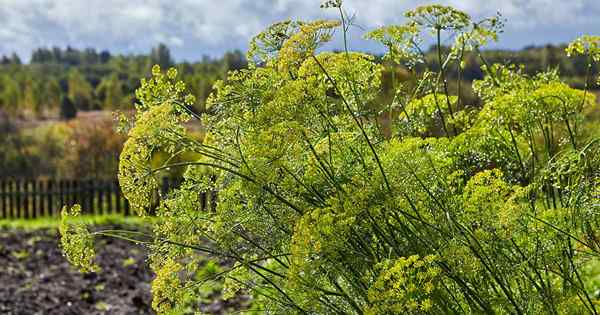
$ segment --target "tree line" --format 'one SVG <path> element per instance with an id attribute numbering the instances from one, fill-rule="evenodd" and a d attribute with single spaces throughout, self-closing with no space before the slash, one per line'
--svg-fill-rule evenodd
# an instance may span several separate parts
<path id="1" fill-rule="evenodd" d="M 134 92 L 139 83 L 139 78 L 149 76 L 152 65 L 157 64 L 163 68 L 176 67 L 186 85 L 197 100 L 194 109 L 201 112 L 204 108 L 204 102 L 210 93 L 214 82 L 225 77 L 227 71 L 245 68 L 247 63 L 243 54 L 238 50 L 226 53 L 220 58 L 203 57 L 199 62 L 175 62 L 168 47 L 161 43 L 147 54 L 133 55 L 115 55 L 105 50 L 99 51 L 93 48 L 79 49 L 68 47 L 39 48 L 33 51 L 29 63 L 25 63 L 15 54 L 0 57 L 0 111 L 15 116 L 45 117 L 58 115 L 66 119 L 74 117 L 77 111 L 128 109 L 135 100 Z M 523 65 L 525 73 L 532 74 L 555 67 L 565 81 L 576 87 L 581 88 L 585 85 L 585 79 L 588 68 L 588 64 L 584 57 L 568 58 L 564 52 L 565 45 L 547 45 L 539 47 L 531 46 L 518 51 L 502 50 L 487 50 L 482 53 L 484 60 L 471 53 L 465 56 L 460 79 L 456 65 L 447 69 L 448 80 L 470 82 L 483 78 L 481 64 L 485 62 L 491 64 L 498 63 Z M 424 52 L 424 59 L 432 70 L 438 68 L 435 48 Z M 408 78 L 412 75 L 405 69 L 398 69 Z M 595 65 L 589 70 L 591 75 L 598 72 Z"/>
<path id="2" fill-rule="evenodd" d="M 167 46 L 161 43 L 147 54 L 137 55 L 114 55 L 105 50 L 101 51 L 91 48 L 81 50 L 70 47 L 63 49 L 58 47 L 48 48 L 39 48 L 33 51 L 29 63 L 25 63 L 15 54 L 0 57 L 0 110 L 10 116 L 51 117 L 59 114 L 63 118 L 73 118 L 77 111 L 98 110 L 110 110 L 130 108 L 135 99 L 134 92 L 139 83 L 139 78 L 149 75 L 152 64 L 158 64 L 164 67 L 176 67 L 182 75 L 187 86 L 192 90 L 198 101 L 193 107 L 197 110 L 202 111 L 204 101 L 210 92 L 214 81 L 223 78 L 227 71 L 246 67 L 245 58 L 240 51 L 227 52 L 220 58 L 205 57 L 197 62 L 175 62 Z"/>

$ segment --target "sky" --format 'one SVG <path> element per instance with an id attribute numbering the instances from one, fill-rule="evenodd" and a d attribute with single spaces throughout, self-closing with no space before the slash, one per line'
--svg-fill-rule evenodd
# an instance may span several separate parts
<path id="1" fill-rule="evenodd" d="M 320 9 L 321 0 L 0 0 L 0 56 L 15 52 L 25 60 L 29 59 L 32 50 L 39 47 L 66 47 L 106 49 L 116 54 L 147 53 L 160 42 L 167 44 L 176 60 L 195 61 L 206 55 L 216 57 L 227 51 L 235 49 L 245 50 L 250 39 L 271 23 L 289 18 L 305 20 L 336 17 L 336 11 Z M 345 0 L 344 5 L 348 13 L 356 15 L 356 23 L 363 28 L 352 28 L 350 49 L 376 52 L 380 50 L 376 45 L 360 39 L 364 31 L 388 24 L 400 24 L 404 22 L 403 13 L 420 5 L 436 3 L 453 6 L 466 12 L 476 19 L 495 15 L 499 11 L 506 20 L 505 31 L 493 48 L 519 49 L 528 45 L 537 45 L 565 43 L 583 34 L 600 33 L 600 0 L 437 0 Z"/>

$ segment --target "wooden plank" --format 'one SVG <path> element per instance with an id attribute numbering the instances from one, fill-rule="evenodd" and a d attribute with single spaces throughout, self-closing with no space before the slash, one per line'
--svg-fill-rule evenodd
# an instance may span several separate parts
<path id="1" fill-rule="evenodd" d="M 38 202 L 37 185 L 37 181 L 33 180 L 30 181 L 31 203 L 31 217 L 34 218 L 38 217 L 38 206 L 37 208 Z"/>
<path id="2" fill-rule="evenodd" d="M 65 181 L 61 180 L 57 182 L 58 186 L 57 189 L 58 187 L 57 194 L 58 200 L 61 206 L 62 207 L 65 203 Z"/>
<path id="3" fill-rule="evenodd" d="M 12 199 L 12 180 L 9 179 L 5 181 L 6 186 L 5 190 L 6 198 L 5 197 L 7 206 L 5 214 L 5 218 L 9 219 L 10 218 L 11 218 L 13 200 Z"/>
<path id="4" fill-rule="evenodd" d="M 87 209 L 88 213 L 96 215 L 97 214 L 95 209 L 94 206 L 93 200 L 94 200 L 93 190 L 94 184 L 93 180 L 90 179 L 85 182 L 85 208 Z"/>
<path id="5" fill-rule="evenodd" d="M 114 213 L 117 211 L 115 211 L 113 191 L 111 186 L 112 182 L 107 180 L 103 180 L 103 189 L 105 193 L 107 201 L 107 213 Z"/>
<path id="6" fill-rule="evenodd" d="M 20 206 L 19 209 L 20 213 L 19 217 L 23 219 L 27 219 L 28 218 L 27 213 L 27 207 L 28 197 L 26 193 L 26 180 L 20 180 L 19 183 L 20 202 Z"/>
<path id="7" fill-rule="evenodd" d="M 117 213 L 121 214 L 128 215 L 128 213 L 123 213 L 122 210 L 122 196 L 120 190 L 119 184 L 117 180 L 113 180 L 112 183 L 113 194 L 115 195 L 115 209 Z"/>
<path id="8" fill-rule="evenodd" d="M 106 209 L 106 213 L 110 214 L 115 212 L 115 210 L 113 204 L 113 198 L 112 190 L 110 186 L 110 181 L 104 180 L 102 182 L 102 188 L 106 197 L 106 202 L 107 206 Z"/>
<path id="9" fill-rule="evenodd" d="M 96 191 L 98 198 L 97 203 L 98 201 L 98 206 L 99 214 L 101 215 L 105 213 L 104 210 L 104 192 L 102 188 L 102 183 L 99 181 L 97 181 Z"/>
<path id="10" fill-rule="evenodd" d="M 78 182 L 80 181 L 75 180 L 71 180 L 71 186 L 72 204 L 74 205 L 79 203 L 78 196 L 79 191 Z"/>
<path id="11" fill-rule="evenodd" d="M 77 202 L 81 207 L 83 212 L 89 213 L 85 203 L 85 180 L 78 179 L 77 181 L 76 179 L 77 185 L 76 184 L 77 190 Z"/>
<path id="12" fill-rule="evenodd" d="M 48 181 L 40 181 L 38 182 L 39 196 L 39 206 L 38 204 L 39 212 L 41 217 L 46 217 L 47 215 L 46 204 L 47 206 L 47 186 L 46 186 Z"/>
<path id="13" fill-rule="evenodd" d="M 80 192 L 79 181 L 74 179 L 74 180 L 71 181 L 71 187 L 72 189 L 71 193 L 72 197 L 72 205 L 79 204 L 80 204 L 80 195 L 79 197 Z"/>
<path id="14" fill-rule="evenodd" d="M 1 179 L 0 184 L 0 199 L 1 197 L 0 204 L 0 219 L 4 219 L 7 218 L 7 200 L 8 196 L 6 192 L 6 181 Z"/>
<path id="15" fill-rule="evenodd" d="M 18 202 L 16 190 L 16 180 L 12 180 L 9 184 L 10 184 L 9 188 L 9 192 L 11 197 L 10 199 L 11 203 L 10 212 L 9 218 L 16 218 L 18 213 Z"/>
<path id="16" fill-rule="evenodd" d="M 22 211 L 23 207 L 23 203 L 22 188 L 21 180 L 15 180 L 15 190 L 16 202 L 16 206 L 15 211 L 16 209 L 16 214 L 15 218 L 21 218 L 23 217 L 23 213 Z"/>
<path id="17" fill-rule="evenodd" d="M 74 180 L 67 180 L 67 195 L 68 201 L 67 203 L 71 208 L 76 202 L 75 185 Z"/>
<path id="18" fill-rule="evenodd" d="M 55 195 L 56 186 L 57 186 L 56 182 L 52 180 L 48 180 L 46 190 L 47 188 L 47 195 L 46 193 L 47 201 L 47 212 L 48 216 L 53 216 L 55 215 L 53 202 Z"/>
<path id="19" fill-rule="evenodd" d="M 63 186 L 64 200 L 59 207 L 61 207 L 65 205 L 67 205 L 69 208 L 72 207 L 72 194 L 71 181 L 69 180 L 64 180 L 63 182 L 64 188 Z"/>
<path id="20" fill-rule="evenodd" d="M 123 196 L 125 198 L 123 198 L 125 210 L 125 213 L 130 214 L 131 214 L 131 210 L 130 205 L 128 199 Z"/>
<path id="21" fill-rule="evenodd" d="M 39 217 L 43 217 L 44 215 L 43 206 L 44 208 L 44 193 L 43 195 L 44 190 L 43 181 L 39 180 L 37 180 L 36 182 L 35 180 L 36 187 L 37 199 L 37 203 L 36 207 L 37 211 L 37 216 Z"/>

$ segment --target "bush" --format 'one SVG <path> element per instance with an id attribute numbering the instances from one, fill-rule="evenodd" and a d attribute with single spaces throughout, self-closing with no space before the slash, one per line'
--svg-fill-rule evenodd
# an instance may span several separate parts
<path id="1" fill-rule="evenodd" d="M 123 190 L 133 206 L 143 215 L 156 200 L 159 173 L 168 168 L 185 167 L 183 186 L 161 196 L 150 261 L 157 274 L 155 304 L 162 313 L 180 309 L 190 300 L 185 290 L 198 281 L 183 271 L 196 269 L 193 253 L 203 252 L 234 263 L 222 274 L 227 295 L 250 291 L 256 312 L 281 313 L 391 314 L 396 313 L 596 313 L 598 302 L 598 192 L 599 147 L 594 134 L 586 137 L 581 129 L 587 109 L 595 104 L 592 94 L 568 87 L 553 71 L 527 77 L 519 68 L 496 65 L 482 67 L 486 77 L 473 85 L 483 105 L 475 106 L 448 92 L 444 66 L 436 72 L 426 71 L 411 91 L 394 82 L 395 96 L 391 104 L 376 104 L 381 88 L 381 75 L 399 62 L 424 67 L 417 44 L 430 34 L 436 40 L 440 65 L 460 64 L 464 51 L 479 52 L 480 47 L 495 38 L 501 26 L 499 17 L 474 22 L 464 13 L 444 6 L 423 6 L 407 13 L 406 25 L 384 27 L 366 35 L 388 47 L 387 63 L 377 64 L 369 54 L 348 51 L 316 53 L 338 27 L 345 33 L 349 23 L 339 1 L 328 1 L 324 6 L 339 10 L 341 21 L 285 22 L 275 24 L 252 40 L 248 54 L 250 69 L 231 72 L 227 80 L 217 83 L 207 105 L 211 115 L 195 116 L 185 105 L 193 103 L 171 69 L 164 75 L 156 66 L 151 79 L 143 81 L 138 93 L 137 115 L 121 155 L 119 177 Z M 153 167 L 150 162 L 155 151 L 175 156 L 191 152 L 201 155 L 199 159 Z M 183 123 L 198 118 L 207 131 L 203 144 L 186 135 Z M 200 212 L 200 193 L 219 190 L 216 211 Z M 599 55 L 595 50 L 599 39 L 588 38 L 569 48 L 570 53 Z M 456 41 L 449 50 L 441 50 L 442 37 L 451 34 Z M 388 134 L 382 127 L 382 118 L 386 118 L 392 130 Z"/>
<path id="2" fill-rule="evenodd" d="M 77 109 L 75 106 L 68 97 L 62 97 L 61 103 L 60 106 L 60 117 L 65 120 L 69 120 L 75 118 L 77 114 Z"/>
<path id="3" fill-rule="evenodd" d="M 112 118 L 99 116 L 100 117 L 83 117 L 74 119 L 67 122 L 57 122 L 39 125 L 32 128 L 25 128 L 19 129 L 9 124 L 7 128 L 6 137 L 0 140 L 3 150 L 0 150 L 0 177 L 51 178 L 108 179 L 113 180 L 118 169 L 118 158 L 124 142 L 124 135 L 118 134 L 114 129 Z"/>

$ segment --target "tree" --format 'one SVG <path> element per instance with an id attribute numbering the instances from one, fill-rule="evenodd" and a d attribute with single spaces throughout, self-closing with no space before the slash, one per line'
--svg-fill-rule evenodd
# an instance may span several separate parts
<path id="1" fill-rule="evenodd" d="M 243 69 L 247 67 L 247 62 L 242 52 L 238 50 L 236 50 L 232 52 L 226 52 L 223 58 L 223 60 L 225 65 L 226 71 L 237 70 Z"/>
<path id="2" fill-rule="evenodd" d="M 67 120 L 75 118 L 77 114 L 77 108 L 70 99 L 69 97 L 63 96 L 61 100 L 60 113 L 60 117 L 65 120 Z"/>
<path id="3" fill-rule="evenodd" d="M 171 56 L 169 48 L 164 44 L 160 43 L 157 47 L 153 48 L 152 49 L 150 57 L 152 64 L 157 64 L 162 67 L 165 68 L 171 67 L 174 63 Z"/>
<path id="4" fill-rule="evenodd" d="M 68 96 L 73 104 L 77 110 L 89 110 L 93 109 L 93 91 L 91 86 L 86 80 L 82 74 L 77 69 L 73 69 L 69 71 L 68 78 Z"/>
<path id="5" fill-rule="evenodd" d="M 18 107 L 21 97 L 21 90 L 19 86 L 15 80 L 7 76 L 2 76 L 4 77 L 0 77 L 2 84 L 2 90 L 0 90 L 0 99 L 2 107 L 7 113 L 13 114 L 17 112 Z"/>
<path id="6" fill-rule="evenodd" d="M 42 107 L 40 97 L 41 97 L 40 93 L 41 93 L 39 85 L 41 82 L 34 80 L 30 77 L 26 77 L 23 83 L 23 99 L 21 105 L 21 109 L 26 109 L 32 111 L 37 115 L 41 114 Z"/>
<path id="7" fill-rule="evenodd" d="M 13 52 L 11 55 L 10 62 L 11 64 L 16 65 L 21 65 L 22 63 L 20 58 L 17 54 Z"/>
<path id="8" fill-rule="evenodd" d="M 61 98 L 62 92 L 58 80 L 54 78 L 49 78 L 45 83 L 43 90 L 43 98 L 48 109 L 53 109 L 60 108 L 61 104 Z"/>
<path id="9" fill-rule="evenodd" d="M 45 48 L 39 48 L 35 50 L 34 50 L 31 57 L 31 62 L 32 64 L 37 63 L 49 63 L 54 61 L 53 59 L 53 55 L 51 51 Z"/>
<path id="10" fill-rule="evenodd" d="M 96 89 L 95 95 L 96 95 L 102 103 L 102 108 L 107 109 L 114 109 L 121 108 L 124 101 L 123 87 L 121 82 L 115 74 L 107 78 L 102 79 L 102 80 Z"/>
<path id="11" fill-rule="evenodd" d="M 100 53 L 99 57 L 99 61 L 104 64 L 105 63 L 109 62 L 111 56 L 109 52 L 105 50 L 104 50 Z"/>

